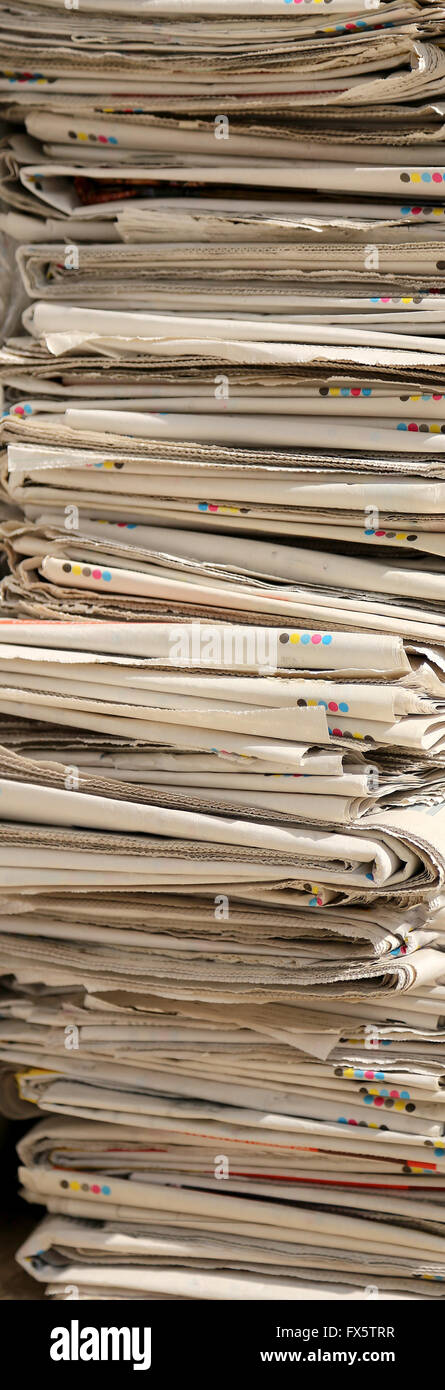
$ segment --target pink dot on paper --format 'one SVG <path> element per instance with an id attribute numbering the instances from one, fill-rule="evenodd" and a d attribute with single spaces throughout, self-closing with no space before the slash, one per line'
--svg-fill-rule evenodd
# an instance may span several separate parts
<path id="1" fill-rule="evenodd" d="M 315 633 L 314 635 L 313 633 L 311 640 L 313 644 L 319 644 L 321 641 L 321 634 L 317 633 Z"/>
<path id="2" fill-rule="evenodd" d="M 92 1185 L 91 1188 L 91 1192 L 96 1193 L 94 1194 L 99 1194 L 101 1190 L 99 1185 Z"/>
<path id="3" fill-rule="evenodd" d="M 101 578 L 101 571 L 98 569 L 96 569 L 92 571 L 92 577 L 97 580 Z"/>

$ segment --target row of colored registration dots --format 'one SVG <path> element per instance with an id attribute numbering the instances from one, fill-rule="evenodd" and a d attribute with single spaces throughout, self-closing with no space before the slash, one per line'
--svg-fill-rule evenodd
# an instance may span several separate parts
<path id="1" fill-rule="evenodd" d="M 438 434 L 445 433 L 445 423 L 434 422 L 430 423 L 422 421 L 419 423 L 414 421 L 408 422 L 402 421 L 397 423 L 396 427 L 398 431 L 420 432 L 425 434 L 427 433 Z"/>
<path id="2" fill-rule="evenodd" d="M 371 397 L 373 393 L 372 388 L 358 387 L 330 387 L 324 386 L 319 388 L 319 395 L 323 397 L 349 397 L 356 398 L 361 396 L 366 398 Z"/>
<path id="3" fill-rule="evenodd" d="M 325 26 L 321 32 L 327 35 L 332 35 L 338 33 L 344 33 L 366 29 L 370 27 L 368 21 L 362 20 L 357 20 L 341 24 L 341 23 L 331 26 Z M 379 29 L 393 27 L 391 20 L 372 26 Z"/>
<path id="4" fill-rule="evenodd" d="M 97 1183 L 91 1184 L 87 1182 L 81 1183 L 76 1180 L 61 1179 L 60 1183 L 60 1187 L 65 1190 L 80 1192 L 90 1192 L 96 1195 L 111 1195 L 111 1187 L 107 1184 L 98 1185 Z"/>
<path id="5" fill-rule="evenodd" d="M 417 216 L 422 215 L 426 217 L 443 216 L 445 211 L 444 206 L 429 206 L 412 205 L 408 206 L 402 206 L 399 213 L 403 216 Z M 439 293 L 439 291 L 430 291 L 433 292 Z"/>
<path id="6" fill-rule="evenodd" d="M 368 387 L 331 387 L 323 386 L 318 389 L 318 394 L 322 397 L 346 397 L 357 398 L 361 397 L 368 398 L 375 394 L 372 388 Z M 400 394 L 399 399 L 402 403 L 430 402 L 431 401 L 438 402 L 444 400 L 444 393 L 434 392 L 424 392 L 415 394 Z M 373 297 L 369 302 L 400 302 L 407 303 L 409 300 L 390 300 L 385 296 L 378 299 Z M 425 296 L 413 297 L 412 302 L 420 302 Z M 436 293 L 432 290 L 427 293 Z"/>
<path id="7" fill-rule="evenodd" d="M 389 531 L 381 528 L 378 529 L 368 528 L 364 532 L 364 536 L 372 536 L 377 538 L 396 539 L 394 540 L 413 542 L 418 539 L 417 533 L 406 533 Z"/>
<path id="8" fill-rule="evenodd" d="M 425 170 L 402 171 L 400 175 L 400 181 L 404 183 L 419 183 L 428 184 L 432 182 L 437 185 L 445 181 L 445 172 L 437 170 L 431 171 Z"/>
<path id="9" fill-rule="evenodd" d="M 113 146 L 117 146 L 119 142 L 117 137 L 102 133 L 98 134 L 81 131 L 77 131 L 69 130 L 68 135 L 69 139 L 84 142 L 88 142 L 106 144 Z"/>
<path id="10" fill-rule="evenodd" d="M 385 1080 L 385 1073 L 382 1071 L 349 1067 L 342 1067 L 340 1066 L 335 1068 L 334 1075 L 338 1077 L 357 1080 Z M 410 1094 L 406 1092 L 406 1097 Z M 405 1095 L 402 1091 L 401 1095 Z"/>
<path id="11" fill-rule="evenodd" d="M 323 699 L 312 698 L 308 699 L 301 697 L 296 700 L 297 707 L 305 708 L 314 707 L 321 707 L 332 712 L 336 712 L 349 713 L 350 707 L 348 703 L 344 701 L 338 703 L 332 700 L 328 702 Z"/>
<path id="12" fill-rule="evenodd" d="M 370 303 L 376 303 L 396 305 L 402 304 L 400 305 L 418 304 L 422 303 L 424 296 L 418 294 L 413 296 L 386 296 L 370 296 Z"/>
<path id="13" fill-rule="evenodd" d="M 197 509 L 201 512 L 248 515 L 251 509 L 248 507 L 243 507 L 231 506 L 224 504 L 218 504 L 205 501 L 197 503 Z"/>
<path id="14" fill-rule="evenodd" d="M 297 646 L 301 641 L 302 646 L 310 643 L 314 645 L 330 645 L 333 639 L 332 634 L 328 633 L 321 634 L 317 632 L 313 633 L 306 631 L 302 632 L 282 632 L 279 636 L 279 642 L 283 645 L 290 643 Z"/>
<path id="15" fill-rule="evenodd" d="M 354 1118 L 349 1118 L 345 1116 L 341 1116 L 337 1118 L 338 1124 L 347 1125 L 358 1127 L 363 1127 L 383 1130 L 387 1130 L 388 1126 L 384 1124 L 379 1124 L 369 1121 L 362 1120 L 360 1121 Z"/>
<path id="16" fill-rule="evenodd" d="M 71 573 L 75 576 L 82 576 L 86 578 L 91 578 L 96 581 L 102 580 L 109 583 L 112 579 L 112 572 L 107 569 L 92 568 L 89 566 L 83 566 L 77 563 L 64 562 L 62 568 L 64 573 Z"/>
<path id="17" fill-rule="evenodd" d="M 11 83 L 20 83 L 31 82 L 39 84 L 45 83 L 46 84 L 54 83 L 57 79 L 54 77 L 47 77 L 39 73 L 26 72 L 20 73 L 16 73 L 9 70 L 3 70 L 0 75 Z"/>

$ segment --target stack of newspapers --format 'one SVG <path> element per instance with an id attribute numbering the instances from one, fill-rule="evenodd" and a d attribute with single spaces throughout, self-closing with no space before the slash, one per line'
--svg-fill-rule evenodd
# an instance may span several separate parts
<path id="1" fill-rule="evenodd" d="M 18 1146 L 24 1199 L 43 1206 L 44 1217 L 17 1255 L 55 1299 L 444 1299 L 445 1277 L 445 5 L 403 0 L 13 0 L 0 13 L 1 237 L 11 259 L 16 319 L 0 350 L 3 395 L 0 541 L 4 562 L 0 627 L 0 1109 L 36 1120 Z"/>

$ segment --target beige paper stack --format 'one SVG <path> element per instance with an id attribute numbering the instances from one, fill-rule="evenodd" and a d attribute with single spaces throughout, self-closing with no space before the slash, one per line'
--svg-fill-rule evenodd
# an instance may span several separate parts
<path id="1" fill-rule="evenodd" d="M 1 230 L 15 262 L 16 315 L 0 353 L 3 394 L 0 538 L 6 562 L 0 621 L 0 1109 L 38 1118 L 18 1147 L 23 1196 L 47 1211 L 17 1258 L 57 1298 L 176 1299 L 442 1299 L 445 1274 L 445 108 L 445 8 L 403 0 L 83 0 L 81 14 L 56 0 L 13 0 L 0 16 Z"/>

